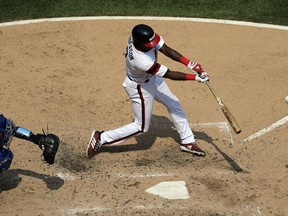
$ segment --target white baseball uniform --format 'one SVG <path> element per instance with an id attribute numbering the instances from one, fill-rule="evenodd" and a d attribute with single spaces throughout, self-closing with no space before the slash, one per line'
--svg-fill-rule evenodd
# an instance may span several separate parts
<path id="1" fill-rule="evenodd" d="M 168 69 L 166 66 L 157 63 L 157 52 L 163 46 L 164 42 L 162 37 L 157 45 L 147 52 L 143 52 L 137 49 L 133 44 L 132 38 L 130 36 L 126 50 L 126 77 L 123 83 L 123 85 L 133 105 L 133 109 L 135 116 L 135 120 L 131 123 L 114 130 L 104 131 L 101 135 L 100 140 L 101 144 L 114 144 L 122 142 L 128 138 L 148 131 L 149 126 L 151 119 L 154 99 L 166 106 L 173 122 L 180 136 L 182 145 L 195 142 L 194 135 L 189 126 L 189 124 L 186 116 L 177 97 L 171 92 L 168 86 L 162 77 L 164 76 Z"/>

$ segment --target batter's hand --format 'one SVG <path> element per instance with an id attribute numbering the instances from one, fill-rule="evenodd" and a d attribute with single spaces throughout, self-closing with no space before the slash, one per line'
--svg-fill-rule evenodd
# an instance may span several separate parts
<path id="1" fill-rule="evenodd" d="M 204 83 L 209 81 L 209 77 L 205 75 L 203 75 L 203 72 L 201 75 L 199 74 L 196 75 L 195 80 L 201 83 Z"/>
<path id="2" fill-rule="evenodd" d="M 208 73 L 205 71 L 204 71 L 200 73 L 197 73 L 201 76 L 205 76 L 209 77 Z"/>
<path id="3" fill-rule="evenodd" d="M 198 63 L 191 61 L 190 61 L 187 66 L 188 68 L 194 72 L 199 73 L 197 74 L 202 73 L 205 71 L 201 68 L 203 67 Z"/>

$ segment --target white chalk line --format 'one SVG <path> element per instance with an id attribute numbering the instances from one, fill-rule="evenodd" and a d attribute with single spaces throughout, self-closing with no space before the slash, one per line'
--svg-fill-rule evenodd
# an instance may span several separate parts
<path id="1" fill-rule="evenodd" d="M 144 205 L 127 206 L 115 207 L 111 208 L 98 206 L 93 207 L 83 208 L 78 207 L 73 209 L 61 210 L 66 213 L 64 214 L 71 215 L 95 213 L 101 213 L 118 210 L 122 211 L 126 209 L 133 210 L 152 210 L 156 209 L 175 210 L 175 209 L 182 210 L 191 209 L 191 206 L 187 207 L 183 205 L 178 205 L 178 207 L 172 207 L 168 205 L 164 204 L 152 205 L 154 204 L 146 204 Z M 242 213 L 246 214 L 250 212 L 254 216 L 262 216 L 261 209 L 258 205 L 255 210 L 255 208 L 249 205 L 243 207 Z M 256 214 L 253 213 L 256 211 Z"/>
<path id="2" fill-rule="evenodd" d="M 191 124 L 189 125 L 193 127 L 192 128 L 198 127 L 203 128 L 208 128 L 215 127 L 219 128 L 220 132 L 226 134 L 227 138 L 227 140 L 230 144 L 230 146 L 233 146 L 234 144 L 234 142 L 231 131 L 227 122 L 216 122 L 214 123 L 201 123 L 195 124 Z"/>
<path id="3" fill-rule="evenodd" d="M 151 172 L 153 173 L 141 174 L 137 173 L 130 175 L 131 174 L 117 173 L 118 178 L 119 177 L 122 177 L 137 178 L 155 177 L 164 177 L 175 176 L 171 173 L 166 173 L 154 172 L 156 173 Z"/>
<path id="4" fill-rule="evenodd" d="M 261 130 L 254 134 L 253 134 L 241 141 L 241 143 L 248 142 L 261 136 L 267 133 L 284 124 L 288 122 L 288 116 L 287 116 L 283 118 L 267 127 Z"/>
<path id="5" fill-rule="evenodd" d="M 170 21 L 185 21 L 189 22 L 208 23 L 234 25 L 247 26 L 252 27 L 265 28 L 281 30 L 288 30 L 288 26 L 276 25 L 261 23 L 249 22 L 239 21 L 227 20 L 217 19 L 199 18 L 177 17 L 165 17 L 133 16 L 89 16 L 85 17 L 68 17 L 50 18 L 30 20 L 13 21 L 11 22 L 0 23 L 0 27 L 14 26 L 17 25 L 33 24 L 47 22 L 51 22 L 74 21 L 78 21 L 101 20 L 147 20 Z"/>
<path id="6" fill-rule="evenodd" d="M 164 204 L 155 205 L 151 204 L 147 205 L 141 205 L 129 206 L 115 207 L 111 208 L 98 206 L 90 208 L 79 208 L 79 207 L 71 209 L 65 210 L 61 210 L 67 214 L 72 215 L 73 215 L 81 213 L 96 213 L 113 211 L 117 210 L 122 211 L 126 209 L 141 210 L 141 209 L 145 210 L 162 209 L 174 209 L 172 210 L 179 209 L 185 209 L 187 208 L 182 205 L 181 205 L 177 208 L 168 206 Z"/>
<path id="7" fill-rule="evenodd" d="M 189 124 L 191 127 L 193 132 L 193 128 L 218 128 L 220 132 L 225 134 L 228 137 L 224 138 L 228 140 L 226 140 L 232 147 L 234 144 L 234 142 L 230 128 L 227 122 L 212 122 L 208 123 L 201 123 Z M 171 126 L 164 124 L 161 125 L 161 122 L 154 122 L 152 119 L 152 126 L 158 130 L 171 130 Z"/>
<path id="8" fill-rule="evenodd" d="M 248 204 L 249 205 L 244 205 L 242 208 L 242 213 L 244 213 L 244 215 L 248 215 L 248 213 L 252 213 L 252 216 L 262 216 L 262 214 L 260 206 L 257 206 L 255 209 L 255 206 Z"/>
<path id="9" fill-rule="evenodd" d="M 138 173 L 130 174 L 120 173 L 116 173 L 115 176 L 122 178 L 127 178 L 125 177 L 132 178 L 142 178 L 161 177 L 171 177 L 176 176 L 172 173 L 166 173 L 156 172 L 152 172 L 150 173 L 143 173 L 145 174 Z M 54 175 L 56 176 L 48 176 L 45 178 L 49 178 L 58 177 L 64 180 L 70 181 L 74 181 L 84 179 L 83 175 L 80 176 L 67 173 L 59 172 Z M 215 173 L 215 174 L 220 175 L 227 174 L 225 175 L 234 174 L 234 172 L 232 171 L 220 171 Z M 90 177 L 88 178 L 92 178 L 94 177 Z"/>
<path id="10" fill-rule="evenodd" d="M 207 128 L 216 127 L 220 129 L 220 132 L 223 132 L 231 134 L 231 132 L 229 126 L 227 122 L 214 122 L 209 123 L 204 123 L 190 124 L 190 126 L 194 127 Z"/>
<path id="11" fill-rule="evenodd" d="M 172 207 L 168 205 L 162 204 L 155 205 L 151 204 L 147 205 L 140 205 L 130 206 L 124 207 L 126 206 L 109 208 L 107 207 L 101 207 L 99 206 L 87 208 L 81 208 L 79 207 L 71 209 L 65 210 L 61 210 L 66 213 L 64 214 L 71 215 L 82 214 L 87 213 L 85 214 L 93 213 L 97 213 L 113 211 L 117 210 L 122 211 L 126 209 L 141 210 L 145 210 L 164 209 L 168 210 L 173 209 L 173 210 L 177 209 L 180 210 L 191 209 L 191 206 L 187 207 L 186 207 L 182 205 L 178 205 L 178 207 Z M 246 213 L 250 212 L 254 216 L 261 216 L 261 209 L 258 205 L 256 209 L 250 206 L 245 206 L 245 207 L 242 211 L 242 213 Z M 256 211 L 256 214 L 252 213 Z"/>
<path id="12" fill-rule="evenodd" d="M 137 173 L 132 174 L 116 173 L 115 175 L 122 178 L 126 177 L 133 178 L 139 178 L 156 177 L 167 177 L 174 176 L 174 174 L 170 173 L 152 172 L 150 173 L 143 174 Z M 79 176 L 67 173 L 59 172 L 55 174 L 55 176 L 60 178 L 64 180 L 73 181 L 83 179 L 83 175 Z M 51 175 L 50 177 L 52 177 Z M 91 178 L 93 178 L 92 176 Z"/>
<path id="13" fill-rule="evenodd" d="M 68 180 L 73 181 L 82 179 L 82 177 L 75 175 L 74 175 L 67 173 L 57 173 L 55 176 L 60 178 L 64 180 Z"/>
<path id="14" fill-rule="evenodd" d="M 261 209 L 258 205 L 257 207 L 257 212 L 259 216 L 261 216 L 262 215 L 261 210 Z"/>

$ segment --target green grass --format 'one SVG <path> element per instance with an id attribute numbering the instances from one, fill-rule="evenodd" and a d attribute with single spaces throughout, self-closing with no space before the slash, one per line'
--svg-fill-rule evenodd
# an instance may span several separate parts
<path id="1" fill-rule="evenodd" d="M 267 23 L 283 25 L 288 25 L 288 0 L 156 0 L 152 1 L 144 0 L 0 0 L 0 22 L 5 22 L 19 20 L 42 18 L 81 16 L 162 16 L 187 17 L 226 19 L 244 21 L 249 21 L 263 23 Z"/>

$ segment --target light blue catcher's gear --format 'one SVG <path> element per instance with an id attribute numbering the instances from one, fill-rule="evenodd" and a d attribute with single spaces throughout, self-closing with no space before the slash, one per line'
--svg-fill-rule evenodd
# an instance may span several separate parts
<path id="1" fill-rule="evenodd" d="M 32 132 L 22 127 L 16 127 L 13 121 L 4 117 L 1 113 L 0 116 L 0 132 L 2 136 L 0 136 L 0 148 L 4 146 L 6 146 L 8 149 L 9 147 L 13 137 L 14 136 L 18 138 L 27 140 L 32 141 L 30 140 L 32 133 Z"/>

